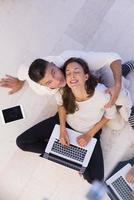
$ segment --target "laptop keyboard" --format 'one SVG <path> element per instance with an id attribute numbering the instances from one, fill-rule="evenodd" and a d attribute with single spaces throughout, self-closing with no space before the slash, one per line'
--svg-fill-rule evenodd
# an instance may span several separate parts
<path id="1" fill-rule="evenodd" d="M 134 199 L 131 194 L 132 190 L 126 182 L 122 176 L 119 177 L 119 178 L 115 180 L 112 184 L 114 188 L 121 197 L 123 200 L 134 200 Z"/>
<path id="2" fill-rule="evenodd" d="M 70 145 L 66 147 L 64 146 L 60 143 L 59 144 L 59 140 L 58 140 L 56 141 L 55 141 L 52 147 L 52 151 L 68 157 L 78 161 L 83 162 L 86 154 L 87 152 L 88 151 L 84 149 L 73 145 L 71 143 Z"/>

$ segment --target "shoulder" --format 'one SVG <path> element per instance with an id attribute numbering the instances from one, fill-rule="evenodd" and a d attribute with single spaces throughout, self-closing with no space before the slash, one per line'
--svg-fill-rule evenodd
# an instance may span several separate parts
<path id="1" fill-rule="evenodd" d="M 98 83 L 95 89 L 96 92 L 104 93 L 107 88 L 104 84 Z"/>
<path id="2" fill-rule="evenodd" d="M 59 89 L 55 94 L 55 97 L 57 105 L 62 105 L 63 103 L 62 97 L 63 89 Z"/>
<path id="3" fill-rule="evenodd" d="M 100 100 L 102 100 L 106 102 L 110 99 L 110 95 L 107 93 L 106 92 L 107 87 L 105 85 L 98 83 L 98 84 L 95 89 L 95 94 L 100 102 Z"/>
<path id="4" fill-rule="evenodd" d="M 92 58 L 92 54 L 93 52 L 82 51 L 78 50 L 69 50 L 65 51 L 60 55 L 63 59 L 65 61 L 72 57 L 75 57 L 83 59 L 86 61 L 87 61 L 87 58 Z"/>

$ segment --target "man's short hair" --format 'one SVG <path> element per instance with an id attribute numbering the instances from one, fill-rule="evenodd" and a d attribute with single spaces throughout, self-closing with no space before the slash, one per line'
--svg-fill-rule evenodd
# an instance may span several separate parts
<path id="1" fill-rule="evenodd" d="M 49 63 L 48 61 L 44 60 L 39 58 L 39 59 L 34 60 L 30 66 L 29 69 L 28 74 L 31 79 L 36 82 L 38 82 L 42 79 L 44 78 L 47 66 Z"/>

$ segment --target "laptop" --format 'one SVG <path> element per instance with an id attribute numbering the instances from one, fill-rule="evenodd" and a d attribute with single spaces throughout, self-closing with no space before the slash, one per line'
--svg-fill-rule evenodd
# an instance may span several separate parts
<path id="1" fill-rule="evenodd" d="M 94 149 L 97 141 L 97 139 L 93 137 L 86 147 L 81 147 L 77 144 L 76 139 L 79 135 L 82 135 L 78 132 L 67 128 L 67 130 L 69 137 L 70 141 L 70 145 L 67 147 L 66 147 L 59 143 L 60 127 L 57 123 L 54 128 L 48 143 L 46 147 L 45 152 L 43 156 L 45 158 L 73 169 L 78 171 L 83 174 L 88 164 Z"/>
<path id="2" fill-rule="evenodd" d="M 131 184 L 127 182 L 125 178 L 127 174 L 127 173 L 131 168 L 132 167 L 131 164 L 127 164 L 116 173 L 108 179 L 107 179 L 106 183 L 108 191 L 107 194 L 108 192 L 109 197 L 113 200 L 134 200 L 134 198 L 131 193 L 134 189 L 134 184 Z"/>

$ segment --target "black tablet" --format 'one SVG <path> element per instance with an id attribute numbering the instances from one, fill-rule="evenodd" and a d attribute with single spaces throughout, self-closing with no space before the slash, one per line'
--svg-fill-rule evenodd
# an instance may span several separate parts
<path id="1" fill-rule="evenodd" d="M 1 116 L 2 121 L 4 124 L 18 120 L 23 119 L 25 118 L 24 113 L 22 106 L 23 105 L 18 105 L 13 107 L 12 107 L 1 110 L 0 114 Z"/>

